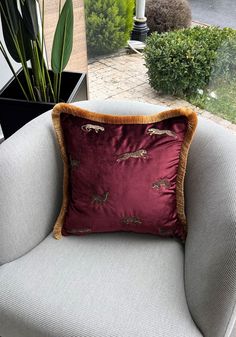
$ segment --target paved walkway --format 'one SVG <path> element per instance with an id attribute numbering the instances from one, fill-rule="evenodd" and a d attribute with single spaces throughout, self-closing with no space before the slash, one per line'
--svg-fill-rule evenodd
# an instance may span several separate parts
<path id="1" fill-rule="evenodd" d="M 107 57 L 90 60 L 88 69 L 89 75 L 89 85 L 90 99 L 133 100 L 155 104 L 166 105 L 172 108 L 181 107 L 190 107 L 192 108 L 204 117 L 213 120 L 217 123 L 222 125 L 236 133 L 236 125 L 229 122 L 204 110 L 200 109 L 181 99 L 172 96 L 162 95 L 159 94 L 151 88 L 148 82 L 148 78 L 146 72 L 147 70 L 144 64 L 143 56 L 136 54 L 127 54 L 123 52 L 119 55 L 114 55 Z"/>

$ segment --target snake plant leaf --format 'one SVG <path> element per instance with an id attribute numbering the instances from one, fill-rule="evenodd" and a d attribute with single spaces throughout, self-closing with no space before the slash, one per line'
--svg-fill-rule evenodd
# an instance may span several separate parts
<path id="1" fill-rule="evenodd" d="M 36 40 L 38 36 L 39 32 L 39 26 L 37 12 L 37 5 L 36 0 L 22 0 L 24 1 L 20 1 L 21 7 L 22 16 L 23 20 L 23 23 L 26 29 L 31 40 Z"/>
<path id="2" fill-rule="evenodd" d="M 15 0 L 1 0 L 0 12 L 1 16 L 2 28 L 4 40 L 8 51 L 11 56 L 16 62 L 20 62 L 18 53 L 16 49 L 13 37 L 17 37 L 19 31 L 20 25 L 20 15 L 17 8 L 17 1 Z"/>
<path id="3" fill-rule="evenodd" d="M 17 0 L 1 0 L 1 7 L 0 5 L 1 12 L 2 28 L 4 40 L 8 51 L 11 56 L 16 62 L 21 63 L 20 53 L 22 56 L 23 54 L 26 61 L 30 59 L 31 55 L 31 47 L 29 37 L 27 32 L 24 26 L 23 21 L 17 6 Z M 17 49 L 16 43 L 19 47 Z"/>
<path id="4" fill-rule="evenodd" d="M 59 18 L 54 36 L 52 51 L 51 56 L 51 65 L 53 72 L 57 74 L 62 72 L 66 66 L 69 60 L 71 54 L 73 43 L 73 9 L 72 0 L 66 0 L 61 12 Z"/>
<path id="5" fill-rule="evenodd" d="M 6 17 L 8 22 L 9 22 L 11 28 L 16 34 L 19 28 L 19 16 L 20 14 L 17 7 L 17 0 L 1 0 L 1 8 L 0 6 L 1 17 Z M 4 14 L 6 15 L 3 15 Z"/>
<path id="6" fill-rule="evenodd" d="M 20 15 L 20 29 L 18 33 L 18 41 L 20 46 L 21 52 L 21 54 L 24 54 L 26 59 L 26 61 L 30 60 L 32 56 L 32 50 L 30 36 L 29 38 L 28 32 L 25 27 L 22 17 Z"/>

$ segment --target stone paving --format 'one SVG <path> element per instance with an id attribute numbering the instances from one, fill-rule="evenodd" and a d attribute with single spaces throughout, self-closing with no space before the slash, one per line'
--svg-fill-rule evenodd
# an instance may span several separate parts
<path id="1" fill-rule="evenodd" d="M 112 55 L 108 57 L 94 59 L 89 61 L 88 71 L 89 77 L 89 87 L 90 99 L 132 100 L 167 106 L 172 108 L 181 107 L 190 107 L 204 117 L 212 120 L 236 133 L 236 125 L 231 123 L 230 122 L 212 114 L 208 111 L 202 110 L 181 99 L 171 96 L 165 95 L 161 95 L 151 88 L 148 82 L 148 78 L 146 72 L 147 70 L 144 64 L 144 59 L 142 55 L 136 54 L 129 54 L 124 51 L 119 54 Z"/>

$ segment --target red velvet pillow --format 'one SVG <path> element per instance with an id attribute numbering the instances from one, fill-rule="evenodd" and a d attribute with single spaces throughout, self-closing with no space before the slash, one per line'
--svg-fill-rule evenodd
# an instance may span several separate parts
<path id="1" fill-rule="evenodd" d="M 166 111 L 150 116 L 118 116 L 93 113 L 68 104 L 61 104 L 55 106 L 52 116 L 54 125 L 61 149 L 64 166 L 64 192 L 62 208 L 54 228 L 54 235 L 58 240 L 62 235 L 82 235 L 97 232 L 130 231 L 141 233 L 150 233 L 166 237 L 176 237 L 184 240 L 186 236 L 186 220 L 184 210 L 184 198 L 183 185 L 188 151 L 197 122 L 196 114 L 192 111 L 184 108 Z"/>

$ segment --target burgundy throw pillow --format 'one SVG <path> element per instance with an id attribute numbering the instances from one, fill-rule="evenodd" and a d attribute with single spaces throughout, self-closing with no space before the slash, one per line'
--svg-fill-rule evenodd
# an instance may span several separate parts
<path id="1" fill-rule="evenodd" d="M 63 235 L 83 235 L 96 232 L 131 231 L 141 233 L 149 233 L 166 237 L 176 237 L 184 240 L 187 233 L 184 206 L 184 180 L 188 151 L 197 123 L 196 113 L 189 109 L 182 108 L 166 111 L 149 116 L 118 116 L 95 113 L 67 104 L 60 103 L 54 107 L 52 115 L 56 134 L 59 142 L 64 163 L 64 191 L 62 208 L 54 228 L 54 236 L 58 239 Z"/>

